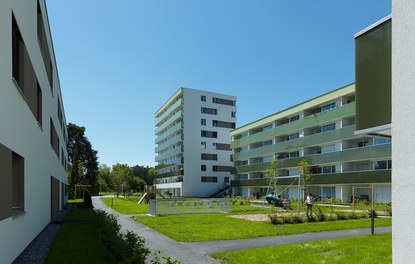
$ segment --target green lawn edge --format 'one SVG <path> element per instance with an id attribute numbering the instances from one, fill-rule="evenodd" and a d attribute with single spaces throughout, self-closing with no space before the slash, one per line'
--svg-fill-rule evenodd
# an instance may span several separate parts
<path id="1" fill-rule="evenodd" d="M 224 261 L 228 264 L 242 264 L 247 263 L 251 264 L 262 263 L 299 263 L 300 259 L 308 264 L 321 263 L 339 263 L 358 264 L 362 263 L 371 264 L 375 264 L 392 263 L 392 233 L 385 233 L 383 234 L 370 235 L 319 241 L 315 241 L 266 247 L 254 249 L 248 249 L 216 253 L 211 255 L 211 257 Z"/>

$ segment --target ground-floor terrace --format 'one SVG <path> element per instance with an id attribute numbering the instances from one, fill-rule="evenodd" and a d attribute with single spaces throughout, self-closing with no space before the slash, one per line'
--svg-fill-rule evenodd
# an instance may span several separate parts
<path id="1" fill-rule="evenodd" d="M 280 195 L 284 199 L 303 199 L 305 192 L 310 192 L 319 200 L 325 201 L 329 199 L 335 199 L 344 202 L 351 202 L 354 195 L 355 200 L 366 201 L 372 201 L 372 185 L 375 203 L 387 203 L 391 202 L 391 170 L 379 170 L 377 171 L 364 171 L 341 173 L 312 175 L 314 176 L 306 188 L 298 183 L 298 176 L 282 177 L 277 181 L 277 186 L 275 190 L 270 190 L 268 178 L 247 179 L 233 180 L 231 183 L 232 191 L 232 195 L 237 196 L 250 197 L 255 196 L 259 197 L 267 194 L 267 192 L 274 191 L 275 195 Z"/>

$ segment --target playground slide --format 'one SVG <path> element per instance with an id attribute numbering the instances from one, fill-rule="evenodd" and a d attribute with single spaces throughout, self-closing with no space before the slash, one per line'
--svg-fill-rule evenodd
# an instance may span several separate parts
<path id="1" fill-rule="evenodd" d="M 146 191 L 138 202 L 139 205 L 147 195 L 147 193 Z"/>

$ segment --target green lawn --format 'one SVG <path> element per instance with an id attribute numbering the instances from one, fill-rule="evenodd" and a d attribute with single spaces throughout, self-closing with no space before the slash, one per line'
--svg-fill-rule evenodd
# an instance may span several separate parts
<path id="1" fill-rule="evenodd" d="M 145 204 L 144 201 L 140 204 L 137 203 L 137 198 L 124 198 L 121 197 L 117 198 L 101 198 L 104 203 L 113 209 L 123 214 L 144 214 L 149 213 L 149 204 Z"/>
<path id="2" fill-rule="evenodd" d="M 251 264 L 260 263 L 305 263 L 309 264 L 318 263 L 339 263 L 358 264 L 362 263 L 371 264 L 392 263 L 392 244 L 391 233 L 386 234 L 372 235 L 321 241 L 317 241 L 276 246 L 254 249 L 241 250 L 214 254 L 211 256 L 225 261 L 229 264 L 238 263 L 236 264 L 247 263 Z"/>
<path id="3" fill-rule="evenodd" d="M 63 223 L 60 228 L 58 233 L 55 237 L 52 244 L 47 258 L 46 263 L 58 263 L 62 264 L 69 263 L 89 263 L 110 264 L 117 263 L 113 256 L 105 247 L 102 243 L 94 222 L 95 216 L 95 212 L 91 209 L 73 209 L 66 215 L 65 220 L 81 220 L 78 222 L 71 222 Z"/>
<path id="4" fill-rule="evenodd" d="M 167 236 L 177 241 L 190 242 L 217 240 L 226 240 L 250 238 L 266 236 L 295 234 L 311 232 L 360 228 L 369 228 L 371 223 L 370 219 L 348 220 L 329 222 L 277 225 L 273 225 L 268 221 L 257 222 L 240 219 L 230 218 L 228 214 L 193 214 L 191 215 L 173 215 L 154 217 L 145 216 L 139 217 L 135 217 L 134 219 Z M 391 225 L 391 219 L 379 218 L 375 220 L 375 226 L 387 226 Z"/>

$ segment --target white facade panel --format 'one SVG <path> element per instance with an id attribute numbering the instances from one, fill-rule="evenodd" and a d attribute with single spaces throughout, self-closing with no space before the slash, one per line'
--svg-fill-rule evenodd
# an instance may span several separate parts
<path id="1" fill-rule="evenodd" d="M 21 252 L 51 220 L 51 175 L 59 181 L 59 189 L 61 189 L 61 183 L 67 184 L 67 173 L 64 165 L 67 161 L 66 138 L 66 126 L 59 83 L 49 30 L 46 8 L 43 0 L 39 1 L 41 8 L 53 70 L 53 95 L 51 90 L 42 55 L 37 35 L 37 1 L 21 1 L 5 0 L 0 2 L 0 62 L 0 144 L 24 159 L 24 185 L 23 189 L 24 205 L 24 210 L 18 213 L 14 212 L 11 217 L 0 219 L 0 263 L 11 263 Z M 12 76 L 12 13 L 16 19 L 25 46 L 42 93 L 42 124 L 39 124 L 29 106 L 28 100 L 19 89 Z M 53 120 L 59 141 L 59 151 L 57 156 L 51 146 L 50 139 L 50 119 Z M 59 197 L 58 206 L 61 210 L 62 204 L 66 202 L 66 195 L 61 196 L 63 190 L 59 190 Z M 62 128 L 58 116 L 58 99 L 61 103 L 63 123 Z M 0 208 L 10 206 L 0 199 Z"/>
<path id="2" fill-rule="evenodd" d="M 392 241 L 392 251 L 393 263 L 405 263 L 410 262 L 415 259 L 415 224 L 413 220 L 415 213 L 415 208 L 413 204 L 415 189 L 415 179 L 412 174 L 415 170 L 415 141 L 413 136 L 413 132 L 415 128 L 414 118 L 415 114 L 415 95 L 414 91 L 415 83 L 415 8 L 415 2 L 411 0 L 392 0 L 392 133 L 394 141 L 392 145 L 392 195 L 393 211 L 392 232 L 393 236 Z"/>

